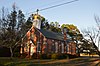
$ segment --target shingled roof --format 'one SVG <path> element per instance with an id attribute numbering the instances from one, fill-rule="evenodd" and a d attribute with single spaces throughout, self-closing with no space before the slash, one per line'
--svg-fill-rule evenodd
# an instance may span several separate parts
<path id="1" fill-rule="evenodd" d="M 63 39 L 63 34 L 50 31 L 51 30 L 42 29 L 38 30 L 47 38 L 59 40 L 62 40 L 63 41 L 64 37 Z"/>

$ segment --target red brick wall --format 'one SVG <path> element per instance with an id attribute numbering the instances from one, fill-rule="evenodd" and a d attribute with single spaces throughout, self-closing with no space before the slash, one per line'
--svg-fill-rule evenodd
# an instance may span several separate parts
<path id="1" fill-rule="evenodd" d="M 34 35 L 34 37 L 32 38 L 34 42 L 36 47 L 36 52 L 37 50 L 37 41 L 41 42 L 40 43 L 41 54 L 42 53 L 55 53 L 56 49 L 55 41 L 56 42 L 58 43 L 58 47 L 57 51 L 59 51 L 56 53 L 62 53 L 62 45 L 60 44 L 64 43 L 64 53 L 75 54 L 76 54 L 76 44 L 74 42 L 70 42 L 68 45 L 68 48 L 66 48 L 66 45 L 64 41 L 56 40 L 47 38 L 44 36 L 43 35 L 42 33 L 41 33 L 37 30 L 33 28 L 32 29 L 32 30 L 27 32 L 26 37 L 23 41 L 24 46 L 26 43 L 29 43 L 31 37 L 29 36 Z M 66 49 L 68 49 L 68 52 L 66 52 Z M 48 44 L 43 44 L 46 42 Z M 66 38 L 67 37 L 63 38 L 66 39 Z M 64 34 L 64 36 L 65 36 L 65 35 Z M 54 45 L 53 46 L 53 44 L 54 44 Z M 25 53 L 25 50 L 24 51 Z"/>

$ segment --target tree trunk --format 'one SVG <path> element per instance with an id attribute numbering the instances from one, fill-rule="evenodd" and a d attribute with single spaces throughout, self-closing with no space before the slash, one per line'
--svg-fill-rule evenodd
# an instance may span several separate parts
<path id="1" fill-rule="evenodd" d="M 11 58 L 12 60 L 13 54 L 12 47 L 10 47 Z"/>
<path id="2" fill-rule="evenodd" d="M 92 42 L 94 47 L 97 51 L 97 53 L 100 57 L 100 52 L 98 48 L 95 44 L 92 37 L 88 34 Z"/>

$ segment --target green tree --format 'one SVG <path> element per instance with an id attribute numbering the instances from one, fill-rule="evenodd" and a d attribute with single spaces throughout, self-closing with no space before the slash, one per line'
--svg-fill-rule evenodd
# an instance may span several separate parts
<path id="1" fill-rule="evenodd" d="M 64 27 L 68 29 L 68 32 L 67 32 L 72 38 L 73 41 L 76 37 L 78 39 L 76 40 L 81 40 L 83 37 L 78 28 L 76 28 L 78 27 L 72 24 L 64 24 L 60 27 L 63 29 Z"/>
<path id="2" fill-rule="evenodd" d="M 61 32 L 61 30 L 60 26 L 58 22 L 51 22 L 50 25 L 50 30 L 54 32 Z"/>
<path id="3" fill-rule="evenodd" d="M 15 4 L 12 6 L 13 10 L 10 15 L 9 18 L 9 27 L 10 27 L 12 31 L 14 31 L 16 26 L 17 20 L 16 21 L 17 15 L 17 13 Z"/>
<path id="4" fill-rule="evenodd" d="M 28 18 L 25 24 L 26 28 L 26 32 L 27 31 L 31 28 L 32 24 L 32 20 L 31 17 L 28 17 Z"/>
<path id="5" fill-rule="evenodd" d="M 69 31 L 70 36 L 71 34 L 74 35 L 77 33 L 80 33 L 79 29 L 77 28 L 78 27 L 72 24 L 64 24 L 60 27 L 62 28 L 66 27 Z"/>
<path id="6" fill-rule="evenodd" d="M 15 4 L 11 7 L 13 8 L 13 12 L 12 10 L 8 17 L 8 21 L 9 25 L 6 33 L 5 32 L 6 36 L 5 34 L 6 38 L 6 39 L 3 44 L 5 44 L 9 49 L 10 47 L 11 57 L 12 59 L 13 55 L 13 49 L 16 42 L 16 32 L 17 18 L 17 13 Z"/>
<path id="7" fill-rule="evenodd" d="M 18 13 L 18 20 L 17 24 L 18 22 L 17 27 L 17 36 L 18 34 L 17 38 L 19 38 L 19 40 L 25 35 L 26 31 L 25 32 L 26 27 L 25 29 L 25 23 L 26 21 L 25 16 L 21 10 L 19 10 Z"/>
<path id="8" fill-rule="evenodd" d="M 41 17 L 41 29 L 45 29 L 47 27 L 45 26 L 47 21 L 42 15 Z"/>
<path id="9" fill-rule="evenodd" d="M 8 13 L 5 17 L 6 17 L 5 19 L 3 15 L 2 16 L 3 18 L 1 19 L 2 23 L 1 25 L 2 27 L 0 28 L 5 30 L 0 30 L 2 33 L 0 33 L 0 43 L 1 41 L 0 45 L 3 46 L 4 46 L 10 49 L 11 57 L 12 58 L 13 57 L 13 53 L 16 45 L 16 42 L 19 40 L 18 37 L 17 31 L 18 33 L 17 28 L 17 23 L 18 25 L 17 20 L 17 12 L 15 4 L 14 4 L 12 8 L 14 9 L 10 12 L 12 13 Z M 3 12 L 4 14 L 4 9 Z M 3 27 L 3 25 L 4 25 L 4 26 Z"/>
<path id="10" fill-rule="evenodd" d="M 83 38 L 83 35 L 82 35 L 77 27 L 78 26 L 76 26 L 72 24 L 64 24 L 60 27 L 63 29 L 63 28 L 67 28 L 68 32 L 67 30 L 67 34 L 72 38 L 70 39 L 76 43 L 77 50 L 78 54 L 80 50 L 80 45 L 79 41 L 80 43 Z"/>
<path id="11" fill-rule="evenodd" d="M 17 30 L 21 29 L 22 26 L 25 22 L 25 16 L 21 10 L 19 10 L 18 13 L 18 21 Z"/>

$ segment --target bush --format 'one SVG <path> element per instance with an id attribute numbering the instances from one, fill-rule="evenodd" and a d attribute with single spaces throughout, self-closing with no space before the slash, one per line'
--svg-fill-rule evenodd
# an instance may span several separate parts
<path id="1" fill-rule="evenodd" d="M 69 60 L 69 55 L 68 54 L 65 55 L 67 60 L 68 58 Z"/>
<path id="2" fill-rule="evenodd" d="M 4 66 L 6 65 L 0 64 L 0 66 Z"/>
<path id="3" fill-rule="evenodd" d="M 29 54 L 26 53 L 22 53 L 24 54 L 20 54 L 21 59 L 22 58 L 27 58 L 25 57 Z"/>
<path id="4" fill-rule="evenodd" d="M 48 59 L 47 56 L 47 54 L 41 54 L 40 57 L 40 59 Z"/>
<path id="5" fill-rule="evenodd" d="M 51 54 L 47 54 L 47 59 L 51 59 Z"/>
<path id="6" fill-rule="evenodd" d="M 69 55 L 68 54 L 64 54 L 60 53 L 62 54 L 52 53 L 54 54 L 42 54 L 38 55 L 38 60 L 39 59 L 69 59 Z M 36 59 L 37 58 L 37 54 L 33 54 L 32 57 L 34 59 Z"/>
<path id="7" fill-rule="evenodd" d="M 20 53 L 19 52 L 15 52 L 14 55 L 14 57 L 20 57 Z"/>
<path id="8" fill-rule="evenodd" d="M 69 57 L 69 55 L 67 54 L 59 54 L 58 57 L 58 59 L 68 59 Z"/>
<path id="9" fill-rule="evenodd" d="M 58 59 L 58 54 L 52 54 L 51 57 L 51 59 Z"/>
<path id="10" fill-rule="evenodd" d="M 59 54 L 58 59 L 64 59 L 64 54 Z"/>
<path id="11" fill-rule="evenodd" d="M 32 59 L 37 59 L 37 55 L 38 54 L 34 53 L 33 52 Z"/>
<path id="12" fill-rule="evenodd" d="M 51 59 L 51 54 L 40 54 L 39 57 L 39 59 Z"/>
<path id="13" fill-rule="evenodd" d="M 5 47 L 0 47 L 0 57 L 10 57 L 11 54 L 9 48 Z"/>

